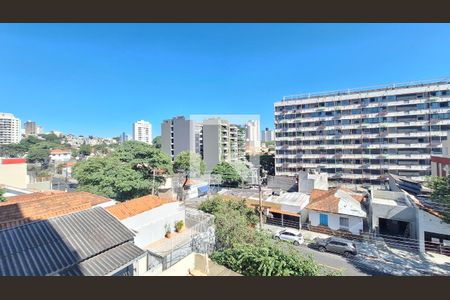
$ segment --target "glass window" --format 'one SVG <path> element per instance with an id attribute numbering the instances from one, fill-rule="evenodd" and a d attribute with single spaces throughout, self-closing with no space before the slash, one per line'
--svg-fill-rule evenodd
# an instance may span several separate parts
<path id="1" fill-rule="evenodd" d="M 340 227 L 343 227 L 348 228 L 349 226 L 349 218 L 341 217 L 340 218 Z"/>

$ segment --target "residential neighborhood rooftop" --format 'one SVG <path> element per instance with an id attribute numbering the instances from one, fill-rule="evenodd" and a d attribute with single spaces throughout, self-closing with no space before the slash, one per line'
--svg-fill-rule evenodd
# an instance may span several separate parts
<path id="1" fill-rule="evenodd" d="M 132 246 L 127 243 L 132 242 L 134 234 L 116 219 L 102 208 L 97 207 L 86 210 L 28 224 L 0 231 L 0 276 L 32 276 L 55 275 L 107 275 L 138 256 L 143 255 L 144 251 Z"/>
<path id="2" fill-rule="evenodd" d="M 362 217 L 366 217 L 367 213 L 365 211 L 362 207 L 362 203 L 365 198 L 364 194 L 357 193 L 347 188 L 343 187 L 337 187 L 329 190 L 330 191 L 317 190 L 313 190 L 311 194 L 310 201 L 306 208 L 310 210 L 320 211 L 348 215 Z"/>
<path id="3" fill-rule="evenodd" d="M 122 220 L 139 214 L 157 207 L 167 203 L 172 202 L 170 200 L 166 199 L 153 195 L 149 195 L 134 199 L 105 208 L 107 211 L 120 220 Z"/>
<path id="4" fill-rule="evenodd" d="M 0 204 L 0 229 L 13 227 L 35 221 L 42 220 L 58 216 L 91 208 L 92 207 L 109 201 L 109 199 L 86 192 L 69 192 L 71 193 L 51 191 L 53 192 L 44 192 L 10 197 L 4 202 Z"/>

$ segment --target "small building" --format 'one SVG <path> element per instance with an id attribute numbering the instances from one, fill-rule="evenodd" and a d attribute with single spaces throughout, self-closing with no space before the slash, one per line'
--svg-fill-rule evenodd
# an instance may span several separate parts
<path id="1" fill-rule="evenodd" d="M 50 151 L 50 153 L 49 158 L 51 163 L 59 163 L 68 162 L 71 158 L 71 150 L 68 149 L 64 150 L 58 149 L 54 149 Z"/>
<path id="2" fill-rule="evenodd" d="M 190 199 L 197 198 L 203 196 L 207 194 L 209 190 L 209 184 L 207 181 L 194 179 L 189 179 L 186 183 L 184 187 L 184 198 L 186 199 Z"/>
<path id="3" fill-rule="evenodd" d="M 305 208 L 308 212 L 308 218 L 311 226 L 318 226 L 337 231 L 337 230 L 348 231 L 356 235 L 361 234 L 364 229 L 364 220 L 366 219 L 367 215 L 366 209 L 364 205 L 365 195 L 363 194 L 357 193 L 345 187 L 338 187 L 328 190 L 330 191 L 317 190 L 313 190 L 311 194 L 309 203 Z"/>
<path id="4" fill-rule="evenodd" d="M 139 247 L 143 248 L 149 244 L 158 240 L 163 239 L 166 233 L 166 227 L 168 224 L 173 232 L 175 229 L 175 222 L 182 221 L 185 223 L 185 211 L 182 203 L 170 201 L 153 195 L 146 196 L 130 200 L 122 203 L 107 207 L 106 210 L 122 222 L 128 228 L 136 234 L 135 242 Z"/>
<path id="5" fill-rule="evenodd" d="M 134 245 L 134 233 L 102 208 L 97 207 L 72 213 L 66 215 L 38 221 L 12 228 L 0 230 L 0 276 L 131 276 L 143 274 L 147 271 L 147 252 Z"/>
<path id="6" fill-rule="evenodd" d="M 27 162 L 25 158 L 0 158 L 0 185 L 5 185 L 21 189 L 26 189 L 29 182 L 29 178 L 27 172 Z"/>
<path id="7" fill-rule="evenodd" d="M 450 224 L 445 221 L 444 213 L 448 211 L 442 204 L 432 201 L 430 197 L 432 191 L 418 182 L 407 178 L 390 174 L 388 184 L 389 191 L 392 193 L 402 194 L 404 200 L 410 208 L 411 212 L 408 217 L 412 229 L 409 237 L 416 240 L 420 251 L 433 251 L 445 254 L 450 256 Z"/>

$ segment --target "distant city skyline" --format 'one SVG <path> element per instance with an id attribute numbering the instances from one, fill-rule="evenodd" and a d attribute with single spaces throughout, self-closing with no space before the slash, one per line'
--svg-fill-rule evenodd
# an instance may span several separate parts
<path id="1" fill-rule="evenodd" d="M 274 128 L 273 104 L 290 94 L 347 89 L 390 83 L 436 78 L 448 76 L 450 40 L 443 38 L 450 35 L 450 24 L 0 24 L 0 79 L 2 83 L 1 111 L 11 113 L 23 120 L 33 120 L 48 131 L 54 130 L 77 135 L 92 135 L 102 137 L 117 137 L 123 132 L 130 134 L 129 124 L 142 119 L 154 124 L 153 137 L 160 135 L 160 125 L 163 120 L 182 115 L 187 117 L 193 114 L 260 114 L 260 128 Z"/>

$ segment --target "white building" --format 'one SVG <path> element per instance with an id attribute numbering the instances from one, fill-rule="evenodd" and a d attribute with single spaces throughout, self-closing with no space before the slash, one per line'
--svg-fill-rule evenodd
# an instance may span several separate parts
<path id="1" fill-rule="evenodd" d="M 253 153 L 257 153 L 260 152 L 261 145 L 260 130 L 259 120 L 251 120 L 246 123 L 246 148 L 247 152 Z"/>
<path id="2" fill-rule="evenodd" d="M 148 144 L 152 144 L 152 127 L 151 123 L 143 120 L 142 120 L 135 122 L 133 125 L 133 140 L 138 141 L 140 141 Z"/>
<path id="3" fill-rule="evenodd" d="M 356 193 L 346 188 L 339 187 L 328 190 L 330 191 L 314 190 L 311 194 L 309 204 L 305 207 L 308 212 L 308 217 L 311 226 L 321 226 L 333 230 L 342 230 L 351 232 L 353 234 L 357 235 L 361 234 L 364 228 L 363 224 L 367 216 L 366 210 L 363 204 L 365 197 L 363 194 Z"/>
<path id="4" fill-rule="evenodd" d="M 12 144 L 16 144 L 20 142 L 21 138 L 21 121 L 12 114 L 8 113 L 0 113 L 0 145 Z"/>
<path id="5" fill-rule="evenodd" d="M 59 163 L 68 162 L 71 158 L 71 154 L 72 154 L 70 150 L 68 150 L 54 149 L 50 151 L 50 155 L 49 156 L 50 162 L 55 163 Z"/>
<path id="6" fill-rule="evenodd" d="M 261 131 L 261 141 L 264 142 L 268 142 L 275 141 L 275 131 L 273 130 L 268 129 L 270 128 L 265 128 L 265 130 L 263 131 Z"/>
<path id="7" fill-rule="evenodd" d="M 422 181 L 431 174 L 430 163 L 431 155 L 441 155 L 443 141 L 447 140 L 447 133 L 450 129 L 450 80 L 417 82 L 334 92 L 288 96 L 275 103 L 276 148 L 275 165 L 277 175 L 293 175 L 301 170 L 318 169 L 329 174 L 331 180 L 344 184 L 357 185 L 364 184 L 378 186 L 386 182 L 388 173 Z"/>

